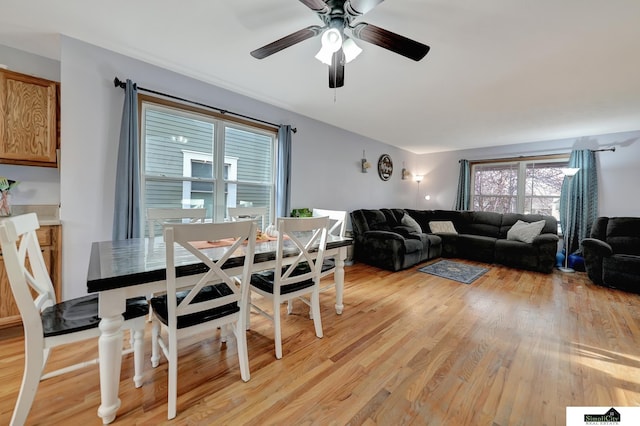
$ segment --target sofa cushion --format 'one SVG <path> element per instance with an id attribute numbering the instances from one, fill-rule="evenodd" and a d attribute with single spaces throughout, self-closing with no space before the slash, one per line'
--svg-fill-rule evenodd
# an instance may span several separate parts
<path id="1" fill-rule="evenodd" d="M 609 219 L 606 230 L 606 241 L 612 248 L 614 253 L 625 254 L 640 255 L 640 218 L 630 217 L 613 217 Z"/>
<path id="2" fill-rule="evenodd" d="M 420 233 L 423 232 L 422 229 L 418 223 L 412 217 L 405 213 L 402 218 L 401 221 L 402 225 L 403 225 L 412 229 L 416 232 Z"/>
<path id="3" fill-rule="evenodd" d="M 640 276 L 640 256 L 618 254 L 603 258 L 603 283 L 607 286 L 637 293 L 640 293 L 640 287 L 638 284 L 638 276 Z"/>
<path id="4" fill-rule="evenodd" d="M 519 241 L 527 243 L 532 243 L 535 237 L 540 234 L 545 225 L 545 221 L 543 220 L 535 222 L 530 223 L 518 220 L 511 228 L 507 233 L 507 239 L 512 240 Z"/>
<path id="5" fill-rule="evenodd" d="M 495 255 L 495 246 L 497 239 L 492 237 L 478 235 L 464 234 L 458 234 L 458 256 L 468 259 L 480 261 L 488 263 L 493 263 Z M 440 234 L 443 235 L 450 235 L 448 234 Z"/>
<path id="6" fill-rule="evenodd" d="M 498 263 L 529 270 L 540 270 L 541 266 L 539 252 L 536 246 L 521 241 L 500 239 L 496 241 L 495 252 L 495 261 Z M 553 269 L 554 262 L 551 262 L 549 271 Z"/>
<path id="7" fill-rule="evenodd" d="M 382 211 L 378 210 L 363 210 L 363 214 L 365 218 L 370 230 L 385 231 L 392 230 L 387 221 L 387 218 Z"/>
<path id="8" fill-rule="evenodd" d="M 430 221 L 429 224 L 432 233 L 452 233 L 456 234 L 458 233 L 455 228 L 453 222 L 449 221 Z"/>
<path id="9" fill-rule="evenodd" d="M 463 228 L 456 227 L 459 233 L 466 234 L 470 234 L 490 237 L 499 238 L 500 234 L 500 228 L 502 221 L 502 214 L 493 212 L 477 211 L 470 212 L 463 212 L 461 216 L 465 220 L 462 224 Z"/>

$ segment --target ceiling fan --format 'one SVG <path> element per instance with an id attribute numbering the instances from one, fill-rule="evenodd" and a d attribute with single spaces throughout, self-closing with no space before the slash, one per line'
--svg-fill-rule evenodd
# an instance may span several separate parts
<path id="1" fill-rule="evenodd" d="M 361 51 L 350 36 L 359 40 L 374 44 L 415 61 L 421 60 L 430 50 L 429 46 L 376 26 L 363 22 L 353 23 L 355 19 L 370 11 L 385 0 L 298 0 L 315 12 L 324 23 L 323 27 L 315 25 L 304 28 L 257 49 L 249 53 L 257 59 L 263 59 L 284 49 L 311 38 L 322 35 L 322 47 L 316 58 L 329 66 L 329 88 L 335 88 L 344 86 L 344 65 L 356 57 Z"/>

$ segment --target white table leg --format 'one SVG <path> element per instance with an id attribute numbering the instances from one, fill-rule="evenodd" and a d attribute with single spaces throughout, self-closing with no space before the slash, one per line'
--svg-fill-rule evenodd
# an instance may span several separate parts
<path id="1" fill-rule="evenodd" d="M 336 296 L 336 301 L 335 308 L 338 315 L 342 314 L 344 306 L 343 305 L 344 278 L 345 274 L 344 269 L 344 261 L 346 257 L 347 253 L 346 247 L 342 247 L 335 258 L 336 266 L 334 273 L 335 286 Z"/>
<path id="2" fill-rule="evenodd" d="M 122 348 L 123 334 L 121 327 L 124 321 L 122 315 L 118 314 L 116 315 L 102 318 L 99 326 L 101 333 L 99 340 L 99 360 L 101 400 L 101 404 L 98 410 L 98 416 L 102 418 L 104 424 L 108 424 L 114 421 L 117 411 L 121 404 L 118 395 L 122 355 Z"/>

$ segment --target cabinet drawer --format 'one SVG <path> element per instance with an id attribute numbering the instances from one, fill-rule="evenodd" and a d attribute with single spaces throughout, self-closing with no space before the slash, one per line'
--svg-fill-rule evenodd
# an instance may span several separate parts
<path id="1" fill-rule="evenodd" d="M 39 228 L 36 232 L 40 246 L 43 247 L 52 245 L 52 231 L 51 227 L 47 226 L 42 226 L 44 227 Z"/>

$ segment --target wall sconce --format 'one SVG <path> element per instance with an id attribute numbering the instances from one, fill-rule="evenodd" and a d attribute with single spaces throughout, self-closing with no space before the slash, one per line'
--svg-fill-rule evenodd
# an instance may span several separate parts
<path id="1" fill-rule="evenodd" d="M 403 167 L 401 175 L 401 179 L 404 180 L 410 178 L 411 174 L 405 167 L 404 161 L 403 163 Z"/>
<path id="2" fill-rule="evenodd" d="M 363 155 L 361 161 L 361 172 L 363 173 L 367 173 L 367 169 L 371 167 L 371 165 L 367 160 L 365 155 L 365 151 L 363 149 Z"/>
<path id="3" fill-rule="evenodd" d="M 431 198 L 429 194 L 425 195 L 425 200 L 429 201 Z"/>

